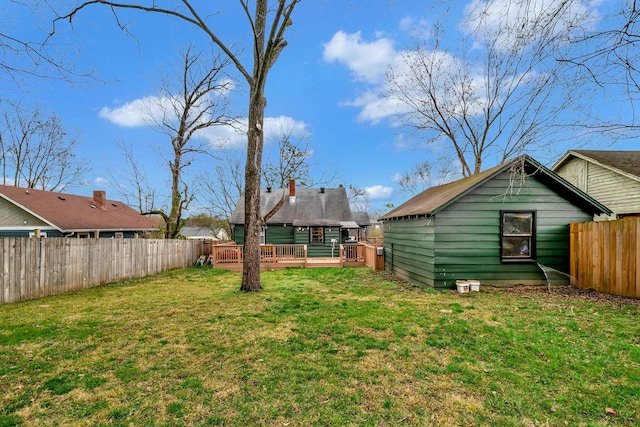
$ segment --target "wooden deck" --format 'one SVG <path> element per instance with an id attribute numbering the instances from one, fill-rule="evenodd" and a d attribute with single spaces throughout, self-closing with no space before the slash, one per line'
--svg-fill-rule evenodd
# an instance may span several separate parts
<path id="1" fill-rule="evenodd" d="M 307 245 L 261 245 L 261 270 L 275 270 L 293 267 L 306 268 L 337 268 L 350 266 L 361 267 L 367 266 L 379 270 L 384 268 L 383 256 L 378 255 L 375 247 L 363 244 L 340 244 L 340 257 L 319 258 L 307 257 Z M 213 247 L 208 261 L 213 267 L 235 271 L 242 271 L 243 259 L 243 247 L 238 245 L 221 245 Z"/>
<path id="2" fill-rule="evenodd" d="M 305 268 L 317 268 L 334 267 L 338 268 L 342 266 L 341 258 L 336 257 L 331 258 L 308 258 L 306 264 Z"/>

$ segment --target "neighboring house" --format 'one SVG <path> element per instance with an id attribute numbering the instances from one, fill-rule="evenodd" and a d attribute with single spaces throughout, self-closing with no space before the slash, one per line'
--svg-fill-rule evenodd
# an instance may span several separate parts
<path id="1" fill-rule="evenodd" d="M 0 185 L 0 237 L 77 237 L 126 238 L 137 237 L 145 233 L 157 229 L 155 222 L 119 201 L 106 200 L 105 191 L 93 191 L 93 197 L 87 197 L 40 190 Z"/>
<path id="2" fill-rule="evenodd" d="M 308 244 L 307 253 L 309 257 L 339 257 L 339 245 L 350 240 L 350 231 L 361 228 L 354 219 L 349 204 L 345 187 L 310 189 L 312 188 L 295 189 L 295 182 L 291 180 L 288 188 L 274 189 L 260 189 L 260 206 L 263 217 L 270 213 L 274 213 L 267 220 L 261 234 L 261 244 Z M 244 196 L 241 197 L 229 221 L 234 228 L 234 234 L 237 244 L 244 244 Z"/>
<path id="3" fill-rule="evenodd" d="M 185 226 L 180 229 L 179 234 L 186 239 L 201 240 L 223 241 L 230 240 L 230 239 L 225 230 L 221 228 L 214 228 L 195 226 Z"/>
<path id="4" fill-rule="evenodd" d="M 457 280 L 477 280 L 488 285 L 546 284 L 546 278 L 538 263 L 564 273 L 569 273 L 569 223 L 591 221 L 595 214 L 611 214 L 609 209 L 528 156 L 522 156 L 476 175 L 458 181 L 428 189 L 383 216 L 385 267 L 395 275 L 406 280 L 436 287 L 454 287 Z M 554 282 L 568 283 L 568 275 L 556 273 Z"/>
<path id="5" fill-rule="evenodd" d="M 640 216 L 640 151 L 611 151 L 589 150 L 573 150 L 567 152 L 563 158 L 558 161 L 552 170 L 577 187 L 611 209 L 618 218 L 629 216 Z"/>

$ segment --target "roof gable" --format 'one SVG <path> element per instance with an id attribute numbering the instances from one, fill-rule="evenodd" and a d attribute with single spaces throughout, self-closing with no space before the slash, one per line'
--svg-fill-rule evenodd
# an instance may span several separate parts
<path id="1" fill-rule="evenodd" d="M 346 222 L 354 222 L 350 208 L 345 188 L 339 188 L 323 188 L 319 189 L 305 188 L 295 190 L 295 201 L 291 201 L 289 197 L 289 190 L 284 188 L 270 190 L 260 189 L 260 197 L 261 215 L 264 216 L 280 203 L 279 209 L 267 220 L 267 224 L 291 224 L 295 226 L 339 226 Z M 231 224 L 244 224 L 244 198 L 242 195 L 230 219 Z"/>
<path id="2" fill-rule="evenodd" d="M 609 209 L 527 155 L 524 155 L 472 176 L 446 184 L 429 188 L 381 217 L 384 220 L 416 216 L 433 215 L 444 209 L 470 192 L 500 174 L 506 171 L 516 172 L 523 167 L 528 176 L 533 176 L 553 188 L 575 204 L 594 214 L 602 213 L 611 214 Z"/>
<path id="3" fill-rule="evenodd" d="M 570 150 L 552 167 L 552 171 L 556 171 L 573 158 L 578 158 L 598 165 L 619 174 L 640 182 L 640 151 L 612 150 Z"/>
<path id="4" fill-rule="evenodd" d="M 119 201 L 105 200 L 103 206 L 97 206 L 92 197 L 80 196 L 26 188 L 0 185 L 0 197 L 29 213 L 62 232 L 102 230 L 122 231 L 127 230 L 151 230 L 155 228 L 155 223 L 150 219 L 141 215 L 133 209 Z"/>

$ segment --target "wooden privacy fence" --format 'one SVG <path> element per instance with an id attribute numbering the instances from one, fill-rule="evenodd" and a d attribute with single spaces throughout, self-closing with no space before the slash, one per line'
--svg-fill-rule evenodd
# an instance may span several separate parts
<path id="1" fill-rule="evenodd" d="M 629 297 L 640 298 L 640 274 L 636 271 L 640 263 L 640 218 L 628 218 L 615 221 L 602 221 L 586 223 L 574 223 L 570 225 L 571 241 L 571 263 L 570 268 L 571 284 L 580 288 L 589 289 L 594 289 L 600 292 Z"/>
<path id="2" fill-rule="evenodd" d="M 174 268 L 192 266 L 203 252 L 203 241 L 193 240 L 117 239 L 11 238 L 0 238 L 0 265 L 3 269 L 0 278 L 0 304 L 17 302 L 91 287 L 108 283 L 156 274 Z"/>

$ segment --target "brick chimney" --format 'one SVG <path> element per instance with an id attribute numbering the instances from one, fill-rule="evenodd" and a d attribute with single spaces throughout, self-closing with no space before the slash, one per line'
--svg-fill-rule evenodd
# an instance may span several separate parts
<path id="1" fill-rule="evenodd" d="M 294 179 L 290 178 L 289 185 L 289 201 L 290 203 L 294 203 L 296 198 L 295 181 Z"/>
<path id="2" fill-rule="evenodd" d="M 93 193 L 93 205 L 98 209 L 102 210 L 106 210 L 106 192 L 104 191 L 98 190 L 94 190 Z"/>

